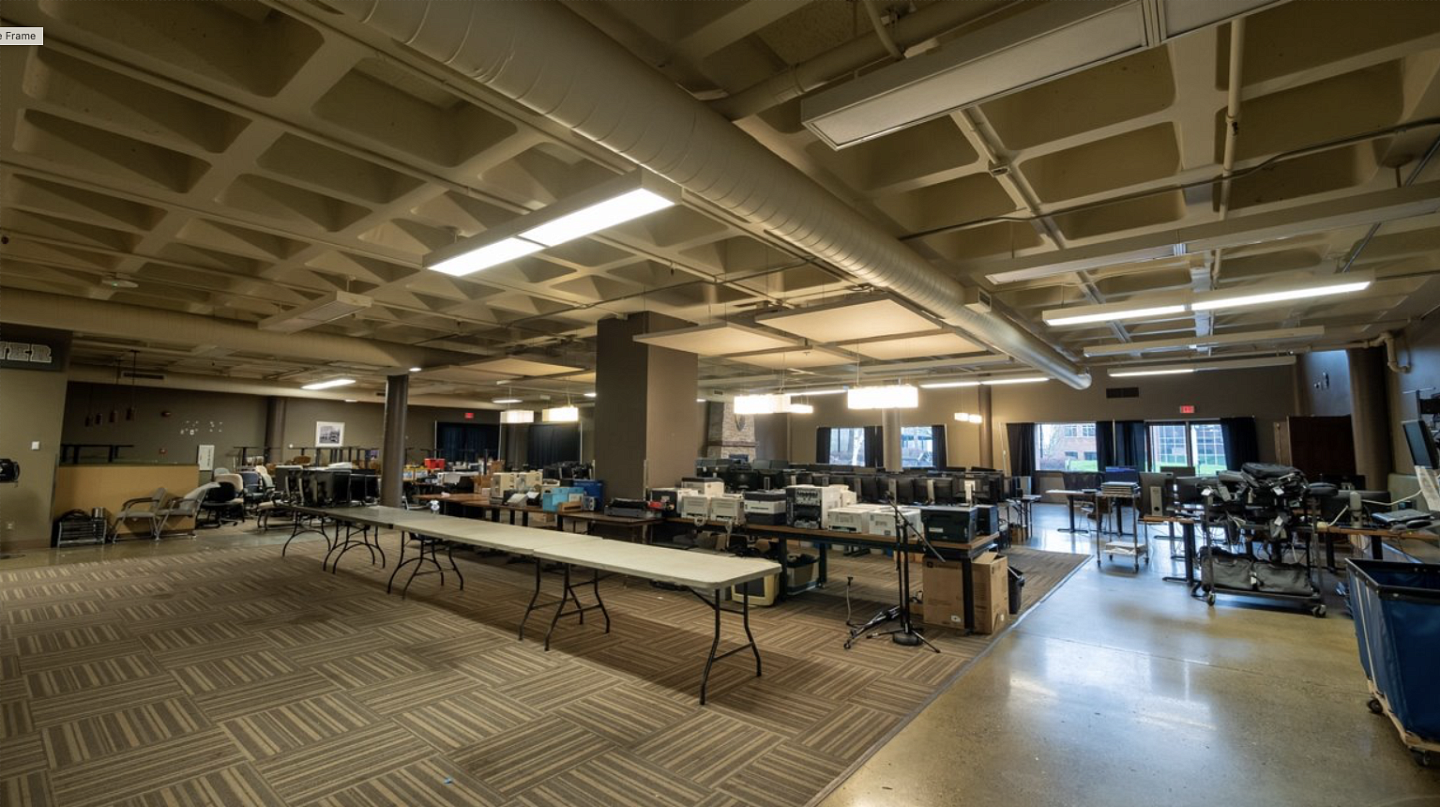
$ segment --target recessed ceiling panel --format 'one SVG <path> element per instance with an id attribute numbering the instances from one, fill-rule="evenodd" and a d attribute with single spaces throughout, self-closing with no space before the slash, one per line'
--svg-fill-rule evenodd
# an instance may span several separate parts
<path id="1" fill-rule="evenodd" d="M 857 303 L 845 303 L 784 312 L 758 317 L 757 321 L 767 326 L 795 334 L 815 342 L 832 343 L 850 343 L 863 340 L 934 330 L 936 322 L 889 298 L 873 298 Z"/>
<path id="2" fill-rule="evenodd" d="M 733 361 L 775 370 L 800 369 L 835 366 L 852 362 L 855 357 L 841 352 L 817 347 L 728 357 Z"/>
<path id="3" fill-rule="evenodd" d="M 464 368 L 494 374 L 498 377 L 507 376 L 546 376 L 581 371 L 583 368 L 513 357 L 507 357 L 468 365 Z"/>
<path id="4" fill-rule="evenodd" d="M 421 375 L 425 381 L 443 381 L 473 384 L 485 384 L 508 380 L 514 376 L 499 373 L 480 370 L 470 367 L 450 367 L 424 371 Z"/>
<path id="5" fill-rule="evenodd" d="M 725 355 L 797 347 L 796 340 L 772 334 L 756 329 L 729 323 L 715 324 L 640 335 L 633 337 L 636 342 L 707 356 Z"/>
<path id="6" fill-rule="evenodd" d="M 855 351 L 867 357 L 882 360 L 892 360 L 971 353 L 982 352 L 985 348 L 956 334 L 950 333 L 913 336 L 867 343 L 854 346 Z"/>

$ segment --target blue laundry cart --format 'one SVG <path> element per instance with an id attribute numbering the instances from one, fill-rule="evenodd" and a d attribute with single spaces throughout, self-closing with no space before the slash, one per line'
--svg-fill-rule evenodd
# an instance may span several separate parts
<path id="1" fill-rule="evenodd" d="M 1370 710 L 1390 717 L 1418 764 L 1424 765 L 1440 763 L 1440 565 L 1360 560 L 1348 560 L 1350 608 L 1353 614 L 1361 663 L 1371 686 Z"/>

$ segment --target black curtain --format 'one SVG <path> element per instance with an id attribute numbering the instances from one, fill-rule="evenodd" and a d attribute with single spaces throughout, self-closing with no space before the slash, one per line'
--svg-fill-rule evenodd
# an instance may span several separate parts
<path id="1" fill-rule="evenodd" d="M 530 467 L 536 469 L 564 461 L 576 461 L 580 460 L 579 433 L 579 424 L 536 424 L 529 427 L 527 463 Z"/>
<path id="2" fill-rule="evenodd" d="M 1144 421 L 1115 421 L 1115 465 L 1133 468 L 1140 472 L 1145 470 L 1148 454 L 1148 430 Z"/>
<path id="3" fill-rule="evenodd" d="M 1231 470 L 1240 470 L 1244 463 L 1259 461 L 1258 437 L 1255 419 L 1251 417 L 1239 417 L 1235 418 L 1220 418 L 1220 426 L 1224 442 L 1227 468 Z"/>
<path id="4" fill-rule="evenodd" d="M 815 462 L 818 464 L 828 464 L 830 460 L 830 453 L 831 427 L 818 427 L 816 431 L 816 443 Z"/>
<path id="5" fill-rule="evenodd" d="M 944 468 L 948 466 L 946 428 L 944 424 L 934 424 L 932 428 L 932 442 L 933 448 L 931 466 L 935 468 Z"/>
<path id="6" fill-rule="evenodd" d="M 1117 453 L 1115 426 L 1115 421 L 1099 421 L 1095 423 L 1097 471 L 1103 472 L 1106 467 L 1116 465 Z"/>
<path id="7" fill-rule="evenodd" d="M 1035 472 L 1035 423 L 1007 423 L 1007 432 L 1009 456 L 1009 468 L 1011 476 L 1033 476 Z"/>
<path id="8" fill-rule="evenodd" d="M 865 467 L 880 469 L 884 467 L 884 457 L 883 428 L 879 426 L 869 426 L 864 428 L 865 454 Z"/>

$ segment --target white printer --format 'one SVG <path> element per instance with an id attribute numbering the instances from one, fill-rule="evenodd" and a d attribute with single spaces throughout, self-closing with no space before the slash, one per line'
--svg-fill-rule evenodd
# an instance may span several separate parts
<path id="1" fill-rule="evenodd" d="M 744 498 L 739 494 L 722 494 L 709 497 L 709 514 L 711 520 L 737 525 L 745 523 Z"/>
<path id="2" fill-rule="evenodd" d="M 882 509 L 880 505 L 866 504 L 853 504 L 829 508 L 824 515 L 824 529 L 837 532 L 870 533 L 870 521 L 872 512 Z"/>
<path id="3" fill-rule="evenodd" d="M 867 532 L 876 536 L 895 537 L 899 526 L 896 519 L 896 510 L 888 506 L 883 506 L 870 511 Z M 920 508 L 913 506 L 899 506 L 898 510 L 903 521 L 909 525 L 907 533 L 912 538 L 923 534 L 923 525 Z"/>
<path id="4" fill-rule="evenodd" d="M 679 487 L 699 492 L 706 495 L 719 495 L 724 493 L 724 481 L 719 479 L 704 477 L 685 477 Z"/>
<path id="5" fill-rule="evenodd" d="M 703 493 L 691 490 L 687 490 L 682 492 L 679 498 L 677 509 L 677 514 L 682 518 L 693 520 L 698 524 L 709 520 L 710 516 L 711 497 Z"/>
<path id="6" fill-rule="evenodd" d="M 790 524 L 796 527 L 814 529 L 821 529 L 826 524 L 825 515 L 831 508 L 844 506 L 848 502 L 852 504 L 856 501 L 853 492 L 842 486 L 793 485 L 786 488 Z"/>

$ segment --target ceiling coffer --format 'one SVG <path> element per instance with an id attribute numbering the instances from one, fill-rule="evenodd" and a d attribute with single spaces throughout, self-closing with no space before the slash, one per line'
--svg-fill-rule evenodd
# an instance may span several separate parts
<path id="1" fill-rule="evenodd" d="M 257 327 L 263 330 L 281 333 L 294 333 L 334 321 L 367 309 L 372 305 L 372 299 L 366 296 L 340 291 L 336 291 L 321 296 L 310 302 L 262 320 Z"/>
<path id="2" fill-rule="evenodd" d="M 978 314 L 962 303 L 965 287 L 671 81 L 559 3 L 331 0 L 331 5 L 529 109 L 564 126 L 683 188 L 686 194 L 709 203 L 846 272 L 865 283 L 891 291 L 978 340 L 1076 388 L 1089 387 L 1091 376 L 1051 345 L 1003 316 Z"/>

